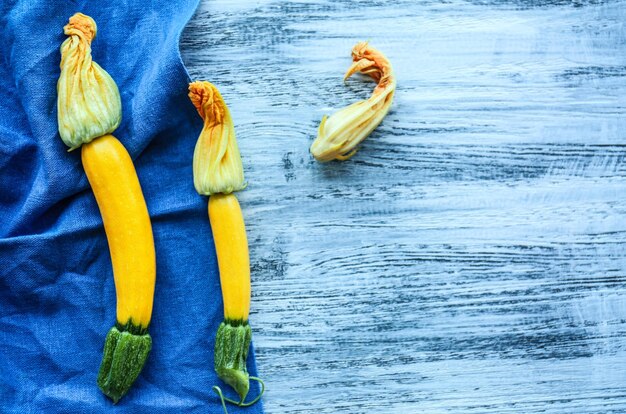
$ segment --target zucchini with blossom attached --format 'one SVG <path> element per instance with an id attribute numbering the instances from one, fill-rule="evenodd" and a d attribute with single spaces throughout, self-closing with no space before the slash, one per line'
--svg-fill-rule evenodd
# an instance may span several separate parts
<path id="1" fill-rule="evenodd" d="M 97 31 L 97 26 L 91 17 L 77 12 L 63 29 L 68 37 L 61 46 L 61 74 L 57 85 L 59 133 L 64 143 L 72 150 L 82 146 L 81 155 L 83 166 L 100 210 L 108 242 L 113 269 L 117 299 L 117 321 L 106 337 L 103 357 L 98 375 L 97 382 L 102 391 L 116 403 L 127 393 L 141 371 L 152 346 L 152 340 L 148 332 L 152 311 L 156 269 L 155 253 L 151 223 L 146 204 L 132 160 L 126 149 L 111 133 L 119 126 L 121 119 L 121 101 L 117 86 L 108 73 L 91 59 L 91 42 Z"/>
<path id="2" fill-rule="evenodd" d="M 209 196 L 208 210 L 218 263 L 224 308 L 224 319 L 217 331 L 215 347 L 215 369 L 219 377 L 236 391 L 239 397 L 239 402 L 224 397 L 219 387 L 213 387 L 220 396 L 225 410 L 224 400 L 241 406 L 249 406 L 259 400 L 264 390 L 263 382 L 258 378 L 249 376 L 246 364 L 252 333 L 248 321 L 251 291 L 249 253 L 244 221 L 239 202 L 233 192 L 245 188 L 243 169 L 230 112 L 217 88 L 209 82 L 194 82 L 189 85 L 189 97 L 204 121 L 204 125 L 195 148 L 193 160 L 194 185 L 199 194 Z M 250 402 L 244 402 L 249 390 L 249 379 L 260 381 L 262 387 L 260 395 Z"/>

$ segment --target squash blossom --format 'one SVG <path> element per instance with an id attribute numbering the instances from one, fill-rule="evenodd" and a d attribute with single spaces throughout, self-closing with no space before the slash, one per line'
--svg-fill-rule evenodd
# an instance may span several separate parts
<path id="1" fill-rule="evenodd" d="M 357 72 L 370 75 L 378 84 L 370 98 L 350 105 L 328 117 L 324 116 L 319 127 L 318 136 L 311 146 L 310 151 L 318 161 L 325 162 L 333 160 L 347 160 L 357 152 L 356 147 L 378 126 L 389 111 L 392 103 L 396 87 L 396 82 L 390 62 L 382 53 L 365 42 L 359 42 L 352 50 L 353 63 L 344 76 L 344 81 Z"/>
<path id="2" fill-rule="evenodd" d="M 61 46 L 61 74 L 57 83 L 58 101 L 58 116 L 59 132 L 64 143 L 72 150 L 99 137 L 113 132 L 119 125 L 122 117 L 120 96 L 117 86 L 109 74 L 93 61 L 91 55 L 91 43 L 97 32 L 97 26 L 92 18 L 81 13 L 77 13 L 69 19 L 69 23 L 64 28 L 64 32 L 68 37 Z"/>
<path id="3" fill-rule="evenodd" d="M 228 194 L 245 188 L 243 168 L 238 147 L 232 118 L 230 112 L 217 88 L 209 82 L 199 81 L 189 84 L 189 96 L 204 122 L 204 126 L 196 143 L 193 159 L 194 186 L 198 193 L 206 195 L 221 193 Z"/>

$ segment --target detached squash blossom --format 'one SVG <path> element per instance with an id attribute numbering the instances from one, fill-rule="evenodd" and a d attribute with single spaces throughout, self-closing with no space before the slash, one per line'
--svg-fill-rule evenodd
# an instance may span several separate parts
<path id="1" fill-rule="evenodd" d="M 224 307 L 224 320 L 220 325 L 216 335 L 214 367 L 219 377 L 236 391 L 241 400 L 235 401 L 224 397 L 218 385 L 213 387 L 222 400 L 223 409 L 226 413 L 225 401 L 244 407 L 256 403 L 264 392 L 264 386 L 261 380 L 248 374 L 246 364 L 252 333 L 248 321 L 251 294 L 250 267 L 247 237 L 242 212 L 238 201 L 233 192 L 245 188 L 242 164 L 238 148 L 232 119 L 229 111 L 221 95 L 215 86 L 208 82 L 194 82 L 189 85 L 189 97 L 205 122 L 196 145 L 193 162 L 194 183 L 197 191 L 202 195 L 209 195 L 208 212 L 217 256 Z M 249 379 L 259 381 L 262 387 L 261 393 L 252 401 L 244 403 L 249 390 Z"/>
<path id="2" fill-rule="evenodd" d="M 57 85 L 58 97 L 58 116 L 59 132 L 63 141 L 71 150 L 82 146 L 81 157 L 84 168 L 99 207 L 108 241 L 117 295 L 117 321 L 106 337 L 102 362 L 98 375 L 97 382 L 102 391 L 116 403 L 126 394 L 142 370 L 152 346 L 152 340 L 147 331 L 151 318 L 156 269 L 155 253 L 150 218 L 132 160 L 125 148 L 112 134 L 121 121 L 121 101 L 117 86 L 111 77 L 99 65 L 92 61 L 90 44 L 98 31 L 93 18 L 77 12 L 63 29 L 68 37 L 61 46 L 61 74 Z"/>
<path id="3" fill-rule="evenodd" d="M 359 42 L 352 50 L 353 63 L 344 76 L 344 81 L 357 72 L 369 75 L 378 83 L 372 95 L 369 99 L 357 102 L 335 113 L 329 117 L 324 116 L 318 130 L 318 136 L 311 146 L 310 150 L 312 154 L 318 161 L 325 162 L 335 159 L 343 161 L 348 159 L 356 153 L 356 147 L 381 123 L 391 107 L 396 87 L 396 82 L 390 62 L 382 53 L 365 42 Z"/>

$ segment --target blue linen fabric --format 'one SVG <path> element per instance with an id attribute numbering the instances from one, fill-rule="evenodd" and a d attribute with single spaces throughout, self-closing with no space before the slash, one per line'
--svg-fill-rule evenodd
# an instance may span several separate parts
<path id="1" fill-rule="evenodd" d="M 216 383 L 227 389 L 213 371 L 213 352 L 215 332 L 222 319 L 222 302 L 213 241 L 207 214 L 207 199 L 198 195 L 193 189 L 192 160 L 194 145 L 203 124 L 187 97 L 188 75 L 180 59 L 178 43 L 181 32 L 197 6 L 198 1 L 11 1 L 3 0 L 0 20 L 0 412 L 5 413 L 219 413 L 223 410 L 211 388 Z M 56 89 L 60 59 L 59 47 L 66 37 L 62 29 L 71 15 L 79 11 L 93 17 L 99 28 L 92 45 L 94 60 L 110 73 L 120 89 L 124 119 L 114 134 L 125 145 L 134 161 L 152 220 L 157 258 L 157 278 L 151 332 L 154 346 L 143 371 L 128 395 L 115 406 L 100 391 L 95 383 L 105 337 L 115 321 L 115 292 L 108 246 L 97 204 L 83 171 L 79 150 L 68 153 L 57 131 Z M 263 410 L 259 404 L 243 410 L 230 405 L 229 412 L 259 413 Z M 251 349 L 248 368 L 255 375 L 254 355 Z M 251 397 L 258 394 L 258 386 L 252 381 Z"/>

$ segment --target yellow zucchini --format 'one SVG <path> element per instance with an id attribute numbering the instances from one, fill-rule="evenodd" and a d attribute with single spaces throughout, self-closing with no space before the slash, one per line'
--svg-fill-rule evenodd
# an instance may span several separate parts
<path id="1" fill-rule="evenodd" d="M 247 237 L 243 217 L 239 203 L 234 194 L 216 194 L 209 197 L 209 215 L 218 262 L 224 307 L 224 317 L 227 322 L 247 322 L 249 313 L 251 292 L 250 283 L 250 268 Z"/>
<path id="2" fill-rule="evenodd" d="M 204 125 L 195 148 L 193 162 L 194 184 L 199 194 L 209 196 L 209 205 L 208 210 L 218 263 L 224 308 L 224 321 L 220 324 L 216 337 L 214 360 L 214 367 L 219 377 L 236 390 L 241 400 L 235 401 L 224 397 L 219 387 L 213 386 L 220 396 L 225 410 L 224 400 L 242 406 L 252 405 L 259 400 L 264 391 L 264 385 L 261 380 L 248 374 L 246 364 L 252 333 L 248 321 L 251 291 L 249 251 L 244 221 L 239 203 L 233 192 L 245 188 L 243 169 L 237 144 L 233 122 L 228 108 L 217 88 L 209 82 L 192 82 L 189 87 L 189 97 L 204 121 Z M 258 380 L 262 388 L 260 394 L 252 401 L 243 403 L 249 391 L 249 379 Z"/>
<path id="3" fill-rule="evenodd" d="M 61 73 L 57 85 L 58 97 L 57 101 L 59 132 L 64 143 L 72 150 L 82 146 L 81 154 L 84 168 L 95 195 L 102 216 L 112 261 L 117 298 L 117 322 L 107 335 L 97 381 L 101 390 L 116 403 L 127 393 L 141 371 L 152 346 L 152 340 L 147 332 L 152 312 L 156 267 L 154 244 L 149 214 L 131 158 L 122 144 L 111 134 L 121 122 L 121 101 L 117 86 L 108 73 L 91 59 L 91 43 L 97 32 L 97 27 L 92 18 L 78 12 L 70 18 L 63 30 L 68 37 L 61 46 Z"/>
<path id="4" fill-rule="evenodd" d="M 84 168 L 98 204 L 103 221 L 110 251 L 117 296 L 117 323 L 122 326 L 129 325 L 142 329 L 147 329 L 151 318 L 156 270 L 155 254 L 151 224 L 147 208 L 132 160 L 123 145 L 113 135 L 106 135 L 83 145 L 81 154 Z"/>

